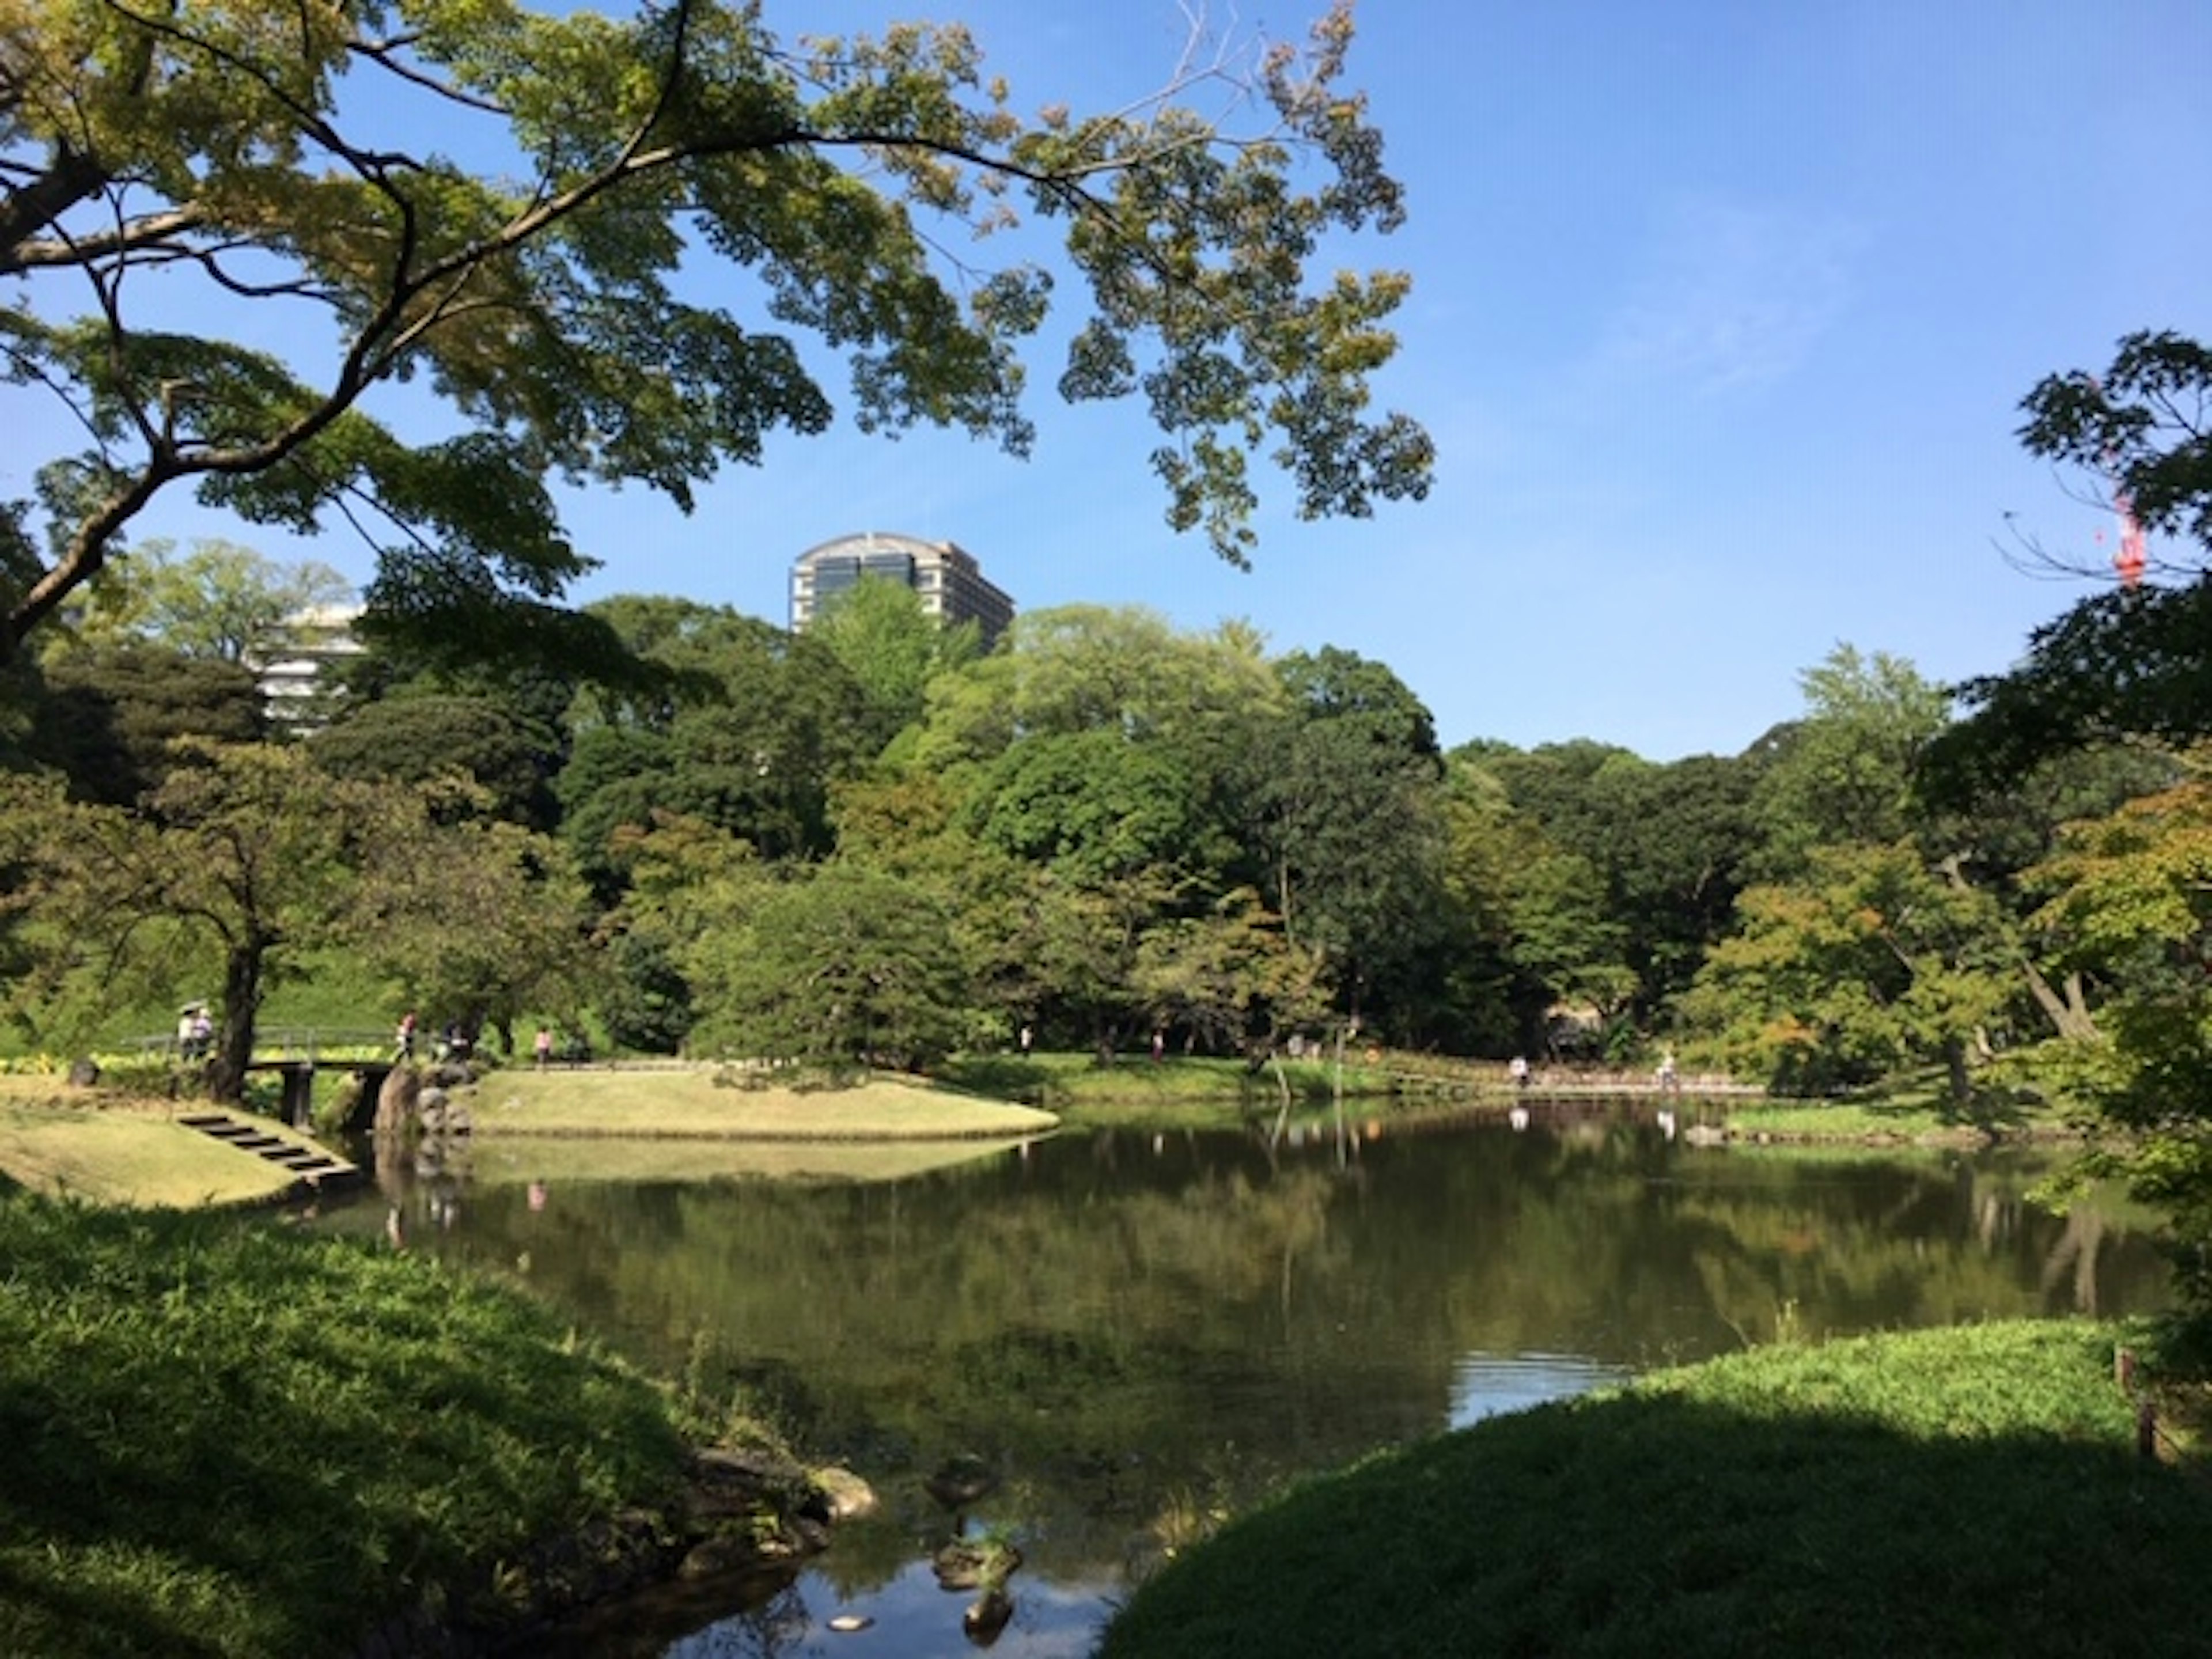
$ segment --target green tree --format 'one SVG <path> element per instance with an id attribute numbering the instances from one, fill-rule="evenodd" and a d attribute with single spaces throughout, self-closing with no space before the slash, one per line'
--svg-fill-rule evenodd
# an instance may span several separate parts
<path id="1" fill-rule="evenodd" d="M 879 576 L 864 576 L 857 584 L 825 601 L 807 629 L 829 649 L 859 685 L 866 701 L 866 733 L 861 746 L 877 753 L 897 734 L 922 717 L 928 685 L 939 675 L 958 668 L 982 653 L 981 632 L 973 622 L 946 626 L 924 610 L 920 595 L 904 583 Z"/>
<path id="2" fill-rule="evenodd" d="M 802 875 L 756 889 L 750 906 L 700 937 L 684 964 L 697 993 L 694 1048 L 746 1058 L 803 1062 L 842 1070 L 857 1064 L 922 1069 L 961 1044 L 973 1021 L 966 966 L 957 950 L 951 919 L 936 895 L 924 885 L 843 860 L 832 860 Z"/>
<path id="3" fill-rule="evenodd" d="M 52 556 L 13 596 L 0 644 L 7 651 L 98 574 L 150 502 L 180 487 L 250 521 L 311 532 L 335 515 L 386 524 L 371 610 L 470 632 L 479 652 L 532 623 L 589 562 L 563 535 L 545 478 L 641 482 L 689 509 L 695 487 L 723 463 L 757 461 L 770 431 L 820 432 L 834 413 L 799 349 L 807 337 L 849 353 L 852 417 L 863 429 L 954 424 L 1020 451 L 1030 442 L 1019 352 L 1063 288 L 1018 237 L 995 269 L 933 252 L 1031 215 L 1091 305 L 1071 322 L 1061 391 L 1071 398 L 1145 398 L 1171 521 L 1241 562 L 1256 499 L 1247 454 L 1273 436 L 1302 514 L 1353 513 L 1425 490 L 1432 449 L 1413 421 L 1369 413 L 1369 380 L 1395 349 L 1383 323 L 1408 289 L 1400 274 L 1310 276 L 1316 251 L 1403 216 L 1361 97 L 1340 85 L 1352 28 L 1342 3 L 1316 25 L 1307 47 L 1259 51 L 1226 100 L 1213 70 L 1109 113 L 1017 116 L 963 27 L 896 25 L 879 38 L 779 40 L 756 6 L 680 0 L 624 18 L 470 0 L 393 0 L 283 12 L 244 0 L 149 12 L 76 0 L 0 0 L 0 147 L 12 160 L 0 221 L 0 274 L 16 281 L 0 320 L 9 378 L 52 395 L 83 447 L 45 454 L 38 511 Z M 460 430 L 425 445 L 405 444 L 374 415 L 383 386 L 412 379 L 445 400 Z M 695 274 L 741 270 L 744 298 L 697 303 Z M 269 345 L 325 337 L 326 360 L 286 362 Z M 1196 102 L 1256 111 L 1251 131 L 1227 130 Z"/>
<path id="4" fill-rule="evenodd" d="M 2180 1284 L 2198 1312 L 2212 1311 L 2212 1113 L 2203 1086 L 2212 1062 L 2212 788 L 2199 777 L 2069 828 L 2053 857 L 2033 874 L 2048 900 L 2035 919 L 2063 963 L 2109 987 L 2112 999 L 2100 1012 L 2099 1040 L 2068 1043 L 2044 1056 L 2051 1069 L 2098 1109 L 2101 1142 L 2093 1167 L 2124 1175 L 2141 1198 L 2163 1206 L 2172 1221 Z"/>
<path id="5" fill-rule="evenodd" d="M 180 558 L 171 542 L 155 538 L 137 544 L 109 567 L 102 581 L 86 588 L 80 613 L 58 641 L 89 644 L 148 641 L 188 657 L 252 665 L 280 658 L 316 629 L 316 616 L 352 605 L 358 592 L 339 572 L 316 561 L 283 564 L 242 546 L 217 539 L 200 539 Z"/>
<path id="6" fill-rule="evenodd" d="M 1686 988 L 1707 948 L 1733 926 L 1734 903 L 1759 840 L 1751 805 L 1767 757 L 1761 749 L 1737 757 L 1693 757 L 1662 765 L 1613 745 L 1583 739 L 1520 751 L 1493 744 L 1469 744 L 1455 752 L 1455 762 L 1498 780 L 1510 811 L 1528 819 L 1526 831 L 1498 817 L 1496 832 L 1523 843 L 1507 855 L 1508 878 L 1532 908 L 1514 931 L 1525 941 L 1521 954 L 1562 996 L 1649 1024 L 1664 1018 L 1671 1000 Z M 1584 981 L 1578 992 L 1563 989 L 1562 972 Z"/>
<path id="7" fill-rule="evenodd" d="M 547 769 L 554 741 L 541 729 L 535 729 L 514 708 L 488 698 L 425 692 L 359 703 L 306 739 L 319 767 L 336 777 L 380 778 L 420 784 L 449 775 L 462 776 L 482 791 L 486 811 L 529 829 L 551 830 L 558 813 Z"/>
<path id="8" fill-rule="evenodd" d="M 1443 763 L 1428 710 L 1387 667 L 1334 647 L 1293 653 L 1276 665 L 1290 710 L 1263 788 L 1261 843 L 1268 897 L 1292 944 L 1318 954 L 1341 1006 L 1352 1021 L 1389 1011 L 1391 994 L 1405 992 L 1425 951 L 1442 939 L 1448 898 L 1443 876 Z"/>
<path id="9" fill-rule="evenodd" d="M 2212 397 L 2212 347 L 2170 331 L 2139 331 L 2123 337 L 2108 368 L 2094 376 L 2078 371 L 2047 375 L 2022 402 L 2028 418 L 2020 434 L 2030 453 L 2091 472 L 2128 499 L 2132 514 L 2149 529 L 2187 535 L 2201 546 L 2212 546 L 2212 423 L 2205 416 Z"/>
<path id="10" fill-rule="evenodd" d="M 1171 888 L 1190 876 L 1209 878 L 1223 860 L 1224 850 L 1207 844 L 1218 830 L 1204 815 L 1201 787 L 1162 744 L 1133 743 L 1118 732 L 1097 727 L 1085 732 L 1046 733 L 1030 737 L 1008 750 L 981 778 L 969 805 L 976 839 L 1020 860 L 1051 867 L 1074 884 L 1096 890 L 1152 874 Z"/>
<path id="11" fill-rule="evenodd" d="M 820 855 L 830 850 L 829 796 L 832 785 L 870 760 L 862 690 L 825 644 L 730 611 L 681 600 L 626 599 L 594 607 L 594 617 L 661 676 L 650 695 L 591 695 L 580 700 L 570 754 L 556 785 L 567 837 L 586 874 L 605 896 L 619 885 L 608 851 L 617 830 L 647 828 L 656 811 L 701 820 L 749 841 L 765 859 Z"/>
<path id="12" fill-rule="evenodd" d="M 2025 398 L 2021 438 L 2028 450 L 2092 480 L 2086 492 L 2125 505 L 2144 528 L 2193 542 L 2191 556 L 2164 550 L 2150 566 L 2150 581 L 2091 594 L 2031 635 L 2025 657 L 2005 673 L 1971 679 L 1960 690 L 1966 714 L 1930 755 L 1925 787 L 1948 805 L 1978 794 L 2001 793 L 2039 763 L 2073 750 L 2127 740 L 2186 744 L 2212 733 L 2212 577 L 2202 557 L 2212 538 L 2212 347 L 2172 331 L 2141 331 L 2123 337 L 2110 364 L 2095 374 L 2077 370 L 2046 376 Z M 2030 543 L 2037 559 L 2084 579 L 2106 580 L 2108 572 L 2076 567 Z"/>
<path id="13" fill-rule="evenodd" d="M 682 1049 L 698 1015 L 687 965 L 716 928 L 743 925 L 769 876 L 750 845 L 708 823 L 645 807 L 635 821 L 611 830 L 605 856 L 614 893 L 597 895 L 603 905 L 593 935 L 600 953 L 597 992 L 601 1016 L 615 1042 L 655 1053 Z"/>
<path id="14" fill-rule="evenodd" d="M 1283 707 L 1283 693 L 1269 665 L 1247 632 L 1233 625 L 1208 635 L 1186 634 L 1148 608 L 1072 605 L 1020 614 L 996 650 L 933 684 L 926 722 L 906 763 L 915 770 L 937 770 L 994 760 L 1016 742 L 1037 736 L 1103 730 L 1173 752 L 1187 775 L 1211 779 L 1246 757 L 1257 723 L 1273 718 Z"/>
<path id="15" fill-rule="evenodd" d="M 492 1030 L 503 1053 L 515 1054 L 514 1023 L 532 1012 L 580 1007 L 591 979 L 591 920 L 586 887 L 551 838 L 475 811 L 458 816 L 434 799 L 427 818 L 403 820 L 368 838 L 342 926 L 349 957 L 379 973 L 403 1003 L 440 1024 L 453 1023 L 471 1037 Z"/>
<path id="16" fill-rule="evenodd" d="M 1806 705 L 1803 715 L 1775 743 L 1759 778 L 1752 807 L 1762 840 L 1753 863 L 1766 879 L 1785 879 L 1804 866 L 1812 849 L 1829 845 L 1887 845 L 1922 827 L 1923 819 L 1913 783 L 1922 756 L 1948 720 L 1948 699 L 1942 689 L 1927 681 L 1907 662 L 1879 652 L 1864 657 L 1852 646 L 1840 644 L 1825 660 L 1799 676 Z"/>
<path id="17" fill-rule="evenodd" d="M 1747 888 L 1739 901 L 1739 931 L 1715 945 L 1685 1003 L 1686 1014 L 1711 1033 L 1728 1063 L 1765 1077 L 1782 1091 L 1809 1093 L 1878 1081 L 1917 1063 L 1942 1062 L 1954 1105 L 1964 1109 L 1972 1100 L 1972 1066 L 1990 1056 L 1989 1027 L 2018 993 L 2018 947 L 2002 910 L 1991 897 L 1935 872 L 1909 840 L 1884 847 L 1861 842 L 1815 848 L 1797 881 Z"/>
<path id="18" fill-rule="evenodd" d="M 19 1008 L 44 1015 L 66 1040 L 95 1028 L 113 997 L 128 1006 L 170 1000 L 203 973 L 219 975 L 221 1024 L 210 1081 L 216 1097 L 235 1099 L 243 1085 L 260 1003 L 272 985 L 301 970 L 307 953 L 345 938 L 362 860 L 370 840 L 403 835 L 424 815 L 423 802 L 404 792 L 327 779 L 296 747 L 210 744 L 191 750 L 137 810 L 67 802 L 52 785 L 15 779 L 0 820 L 22 878 L 11 900 L 23 909 L 40 961 L 39 972 L 16 987 Z"/>
<path id="19" fill-rule="evenodd" d="M 2031 633 L 2022 660 L 2005 674 L 1970 679 L 1959 689 L 1964 715 L 1932 744 L 1921 769 L 1920 789 L 1936 805 L 1960 809 L 2009 793 L 2018 780 L 2049 761 L 2081 750 L 2120 745 L 2180 746 L 2212 734 L 2212 580 L 2203 575 L 2183 586 L 2121 589 L 2092 596 Z"/>
<path id="20" fill-rule="evenodd" d="M 128 806 L 159 784 L 174 762 L 173 742 L 183 738 L 234 744 L 258 741 L 265 732 L 264 703 L 252 672 L 236 662 L 184 655 L 165 646 L 127 641 L 65 653 L 45 668 L 43 694 L 34 702 L 25 748 L 32 762 L 59 770 L 75 797 L 86 802 Z"/>
<path id="21" fill-rule="evenodd" d="M 1132 982 L 1158 1030 L 1183 1030 L 1200 1047 L 1240 1053 L 1256 1062 L 1276 1052 L 1285 1037 L 1326 1019 L 1329 1009 L 1317 957 L 1294 946 L 1255 892 L 1248 889 L 1230 893 L 1204 914 L 1174 919 L 1152 928 L 1139 944 Z"/>
<path id="22" fill-rule="evenodd" d="M 33 954 L 33 970 L 12 989 L 16 1012 L 68 1042 L 95 1031 L 116 1007 L 162 1003 L 217 979 L 220 1021 L 209 1085 L 217 1098 L 235 1099 L 242 1089 L 262 1002 L 270 990 L 308 971 L 317 953 L 337 949 L 386 969 L 401 994 L 458 1018 L 502 1020 L 573 969 L 584 933 L 574 884 L 563 878 L 550 843 L 509 825 L 456 817 L 434 790 L 325 775 L 299 745 L 183 743 L 161 783 L 133 808 L 70 802 L 51 779 L 9 778 L 0 812 L 0 854 L 20 877 L 9 899 Z"/>
<path id="23" fill-rule="evenodd" d="M 1151 1012 L 1134 980 L 1140 947 L 1153 927 L 1202 917 L 1248 878 L 1250 779 L 1279 726 L 1285 699 L 1249 630 L 1184 635 L 1150 610 L 1077 606 L 1022 615 L 994 653 L 932 683 L 926 720 L 895 753 L 901 778 L 933 777 L 951 803 L 951 826 L 997 860 L 992 879 L 945 889 L 972 929 L 988 934 L 979 957 L 994 1004 L 1009 1021 L 1041 1019 L 1090 1041 L 1104 1060 Z"/>

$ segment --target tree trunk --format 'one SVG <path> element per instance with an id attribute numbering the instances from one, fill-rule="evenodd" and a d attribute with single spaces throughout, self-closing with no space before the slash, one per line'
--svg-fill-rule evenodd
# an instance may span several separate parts
<path id="1" fill-rule="evenodd" d="M 1966 1045 L 1962 1039 L 1954 1037 L 1944 1042 L 1943 1050 L 1948 1083 L 1948 1094 L 1953 1105 L 1964 1108 L 1972 1100 L 1972 1083 L 1968 1066 Z"/>
<path id="2" fill-rule="evenodd" d="M 226 956 L 222 1021 L 216 1056 L 208 1069 L 209 1091 L 212 1099 L 231 1104 L 240 1101 L 256 1037 L 256 1027 L 264 940 L 251 938 L 234 945 Z"/>
<path id="3" fill-rule="evenodd" d="M 2066 994 L 2063 999 L 2033 962 L 2023 959 L 2021 965 L 2031 994 L 2061 1037 L 2071 1040 L 2094 1039 L 2100 1033 L 2087 1008 L 2079 973 L 2069 974 L 2066 981 Z"/>

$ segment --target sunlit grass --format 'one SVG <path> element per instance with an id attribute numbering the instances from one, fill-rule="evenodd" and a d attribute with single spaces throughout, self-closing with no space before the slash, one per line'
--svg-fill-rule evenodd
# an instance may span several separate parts
<path id="1" fill-rule="evenodd" d="M 297 1179 L 293 1172 L 210 1139 L 173 1121 L 175 1109 L 166 1103 L 116 1101 L 94 1105 L 84 1097 L 31 1079 L 0 1078 L 0 1170 L 23 1188 L 54 1196 L 77 1196 L 100 1204 L 172 1207 L 256 1201 L 282 1193 Z"/>
<path id="2" fill-rule="evenodd" d="M 1729 1127 L 1741 1136 L 1770 1135 L 1833 1139 L 1972 1142 L 1982 1138 L 1977 1130 L 1948 1119 L 1923 1103 L 1844 1101 L 1812 1103 L 1778 1099 L 1729 1107 L 1724 1115 Z"/>
<path id="3" fill-rule="evenodd" d="M 1044 1133 L 1058 1125 L 1051 1113 L 882 1077 L 849 1088 L 801 1091 L 760 1085 L 760 1076 L 710 1067 L 622 1069 L 556 1066 L 545 1069 L 516 1068 L 490 1073 L 477 1088 L 473 1103 L 475 1127 L 482 1134 L 853 1139 L 1000 1138 Z"/>

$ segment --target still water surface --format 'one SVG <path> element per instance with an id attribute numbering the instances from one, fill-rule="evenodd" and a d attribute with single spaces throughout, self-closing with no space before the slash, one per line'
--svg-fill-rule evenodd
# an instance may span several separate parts
<path id="1" fill-rule="evenodd" d="M 1020 1146 L 846 1151 L 816 1162 L 767 1149 L 615 1146 L 485 1142 L 460 1171 L 380 1176 L 413 1246 L 520 1278 L 588 1329 L 647 1365 L 764 1412 L 817 1454 L 848 1462 L 884 1502 L 798 1577 L 703 1601 L 670 1595 L 626 1607 L 571 1638 L 574 1654 L 951 1659 L 984 1645 L 962 1628 L 972 1593 L 940 1589 L 931 1559 L 949 1538 L 991 1531 L 1020 1549 L 1012 1619 L 989 1645 L 1026 1659 L 1087 1654 L 1112 1607 L 1170 1549 L 1283 1480 L 1453 1425 L 1573 1394 L 1644 1369 L 1777 1340 L 2031 1315 L 2125 1314 L 2161 1303 L 2165 1268 L 2144 1233 L 2094 1207 L 2054 1217 L 2026 1196 L 2044 1164 L 2027 1155 L 1692 1149 L 1645 1116 L 1540 1110 L 1523 1131 L 1492 1121 L 1401 1127 L 1326 1122 L 1285 1133 L 1072 1133 Z M 999 1485 L 956 1515 L 928 1493 L 927 1477 L 957 1459 L 981 1459 Z M 831 1631 L 836 1615 L 872 1620 L 859 1635 Z"/>

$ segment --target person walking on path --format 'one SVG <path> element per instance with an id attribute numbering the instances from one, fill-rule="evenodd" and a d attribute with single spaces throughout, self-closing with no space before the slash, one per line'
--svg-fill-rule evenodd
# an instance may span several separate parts
<path id="1" fill-rule="evenodd" d="M 537 1067 L 541 1070 L 545 1069 L 550 1064 L 552 1055 L 554 1042 L 550 1027 L 541 1024 L 536 1031 L 533 1046 Z"/>

